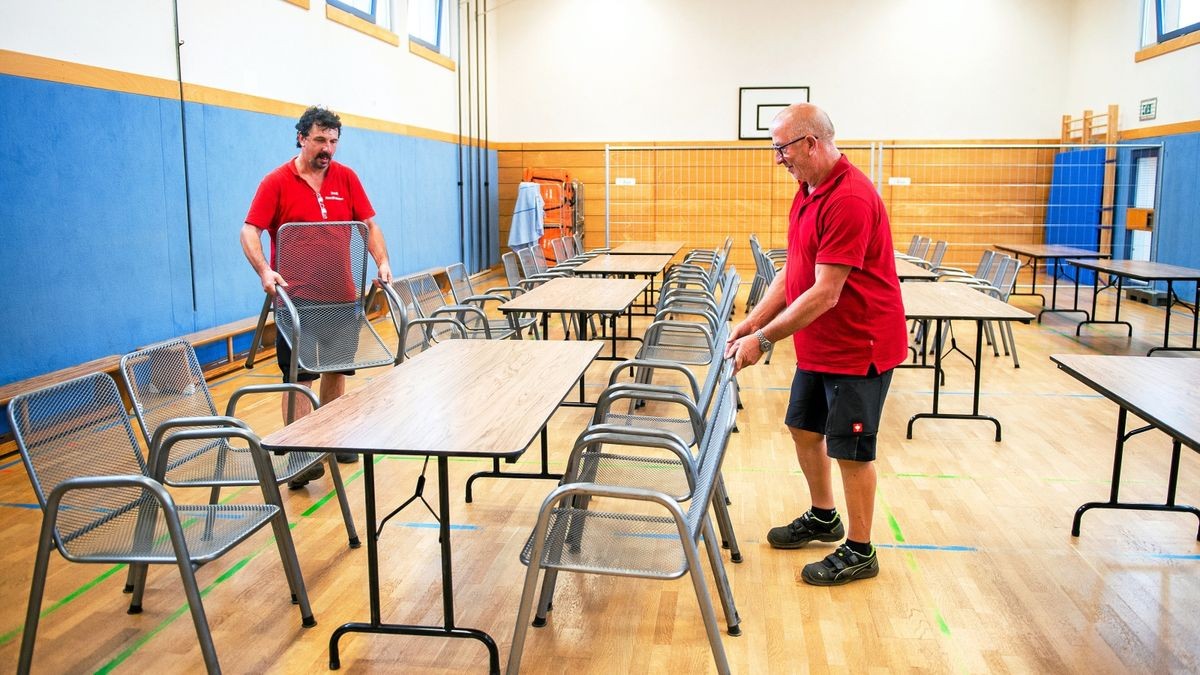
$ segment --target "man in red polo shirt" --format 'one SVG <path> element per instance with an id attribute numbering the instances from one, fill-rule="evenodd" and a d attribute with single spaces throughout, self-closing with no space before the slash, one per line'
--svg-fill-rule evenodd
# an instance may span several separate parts
<path id="1" fill-rule="evenodd" d="M 284 287 L 294 300 L 353 300 L 356 294 L 352 272 L 326 275 L 334 284 L 310 276 L 303 266 L 278 271 L 276 264 L 276 234 L 281 225 L 292 222 L 361 221 L 368 227 L 367 248 L 377 264 L 379 281 L 390 283 L 392 277 L 383 233 L 374 220 L 375 212 L 356 174 L 349 168 L 332 160 L 340 138 L 341 119 L 330 110 L 315 106 L 305 110 L 296 125 L 299 154 L 271 172 L 260 182 L 241 231 L 241 244 L 246 257 L 258 275 L 264 291 L 273 295 L 277 285 Z M 300 246 L 329 251 L 331 264 L 341 261 L 349 265 L 345 251 L 349 242 L 332 241 L 328 232 L 308 236 Z M 345 393 L 345 374 L 349 373 L 327 373 L 320 377 L 320 399 L 324 404 Z M 286 382 L 292 356 L 290 346 L 277 335 L 276 344 L 278 362 Z M 288 485 L 294 489 L 321 475 L 324 469 L 318 463 L 312 470 Z M 262 252 L 261 234 L 264 230 L 271 236 L 271 261 L 269 266 Z M 296 418 L 311 413 L 311 406 L 305 397 L 296 397 Z M 319 375 L 301 371 L 298 376 L 301 383 L 310 388 Z M 354 454 L 338 455 L 338 462 L 354 462 L 359 457 Z M 286 420 L 288 401 L 284 394 L 281 408 Z M 357 340 L 356 327 L 344 338 Z"/>
<path id="2" fill-rule="evenodd" d="M 877 431 L 893 368 L 907 356 L 907 333 L 888 217 L 873 183 L 836 148 L 832 123 L 823 111 L 811 104 L 796 104 L 782 111 L 770 125 L 776 163 L 784 166 L 800 185 L 789 214 L 787 263 L 751 314 L 733 329 L 725 353 L 735 358 L 735 371 L 756 363 L 773 342 L 792 335 L 798 361 L 785 420 L 810 492 L 812 507 L 789 524 L 769 530 L 767 538 L 772 547 L 790 549 L 804 546 L 811 541 L 835 542 L 848 538 L 828 556 L 803 568 L 802 579 L 813 585 L 837 585 L 878 575 L 878 561 L 871 539 L 876 477 L 874 465 Z M 830 457 L 838 461 L 844 489 L 849 533 L 834 507 Z"/>

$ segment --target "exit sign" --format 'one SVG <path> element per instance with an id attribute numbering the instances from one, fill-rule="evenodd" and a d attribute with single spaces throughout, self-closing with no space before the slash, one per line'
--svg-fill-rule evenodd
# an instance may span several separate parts
<path id="1" fill-rule="evenodd" d="M 1157 98 L 1143 99 L 1139 105 L 1139 120 L 1152 120 L 1156 118 L 1157 106 Z"/>

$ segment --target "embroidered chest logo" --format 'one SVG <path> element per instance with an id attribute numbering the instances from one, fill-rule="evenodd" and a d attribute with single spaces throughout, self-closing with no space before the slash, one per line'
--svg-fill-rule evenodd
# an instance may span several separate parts
<path id="1" fill-rule="evenodd" d="M 338 191 L 331 191 L 329 196 L 325 198 L 334 201 L 344 201 L 344 198 L 340 195 Z"/>

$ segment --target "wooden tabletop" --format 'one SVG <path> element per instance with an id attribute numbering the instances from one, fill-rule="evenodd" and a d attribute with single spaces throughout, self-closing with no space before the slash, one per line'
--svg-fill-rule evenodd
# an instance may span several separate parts
<path id="1" fill-rule="evenodd" d="M 1076 379 L 1176 438 L 1194 450 L 1200 451 L 1200 359 L 1138 356 L 1073 355 L 1051 355 L 1051 360 Z"/>
<path id="2" fill-rule="evenodd" d="M 609 253 L 617 255 L 660 254 L 675 255 L 683 246 L 683 242 L 669 241 L 628 241 L 613 247 Z"/>
<path id="3" fill-rule="evenodd" d="M 910 319 L 953 320 L 995 320 L 1028 322 L 1035 318 L 1032 314 L 1001 301 L 964 284 L 949 282 L 915 284 L 901 284 L 906 317 Z"/>
<path id="4" fill-rule="evenodd" d="M 576 273 L 613 275 L 626 274 L 659 274 L 671 260 L 672 255 L 651 255 L 629 254 L 620 255 L 602 254 L 574 268 Z"/>
<path id="5" fill-rule="evenodd" d="M 936 279 L 936 274 L 926 269 L 902 259 L 896 258 L 895 263 L 897 274 L 900 280 L 924 280 L 931 281 Z"/>
<path id="6" fill-rule="evenodd" d="M 1070 246 L 1047 244 L 993 244 L 993 248 L 1004 251 L 1026 256 L 1031 258 L 1040 259 L 1066 258 L 1070 257 L 1079 258 L 1109 258 L 1110 254 Z"/>
<path id="7" fill-rule="evenodd" d="M 516 456 L 527 447 L 600 350 L 600 342 L 485 340 L 449 340 L 438 344 L 366 384 L 263 439 L 262 445 L 269 450 L 298 450 L 388 454 L 505 457 Z"/>
<path id="8" fill-rule="evenodd" d="M 501 305 L 499 309 L 505 312 L 570 312 L 613 313 L 625 311 L 642 293 L 650 285 L 647 279 L 572 278 L 555 278 L 532 289 Z"/>
<path id="9" fill-rule="evenodd" d="M 1200 281 L 1200 269 L 1191 268 L 1149 261 L 1127 260 L 1088 260 L 1070 259 L 1066 262 L 1075 266 L 1118 275 L 1124 277 L 1145 281 L 1159 280 L 1170 281 L 1184 280 L 1189 281 Z"/>

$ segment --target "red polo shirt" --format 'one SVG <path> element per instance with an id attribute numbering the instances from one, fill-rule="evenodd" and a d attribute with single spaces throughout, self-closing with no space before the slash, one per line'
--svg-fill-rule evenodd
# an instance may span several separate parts
<path id="1" fill-rule="evenodd" d="M 786 300 L 790 304 L 815 283 L 815 264 L 838 264 L 852 267 L 836 305 L 793 336 L 799 369 L 847 375 L 865 375 L 872 363 L 880 374 L 902 363 L 907 355 L 907 331 L 888 217 L 873 183 L 843 155 L 823 182 L 814 189 L 803 183 L 794 199 L 789 216 L 788 251 L 786 270 Z"/>
<path id="2" fill-rule="evenodd" d="M 313 230 L 309 241 L 299 242 L 294 248 L 303 252 L 286 270 L 278 269 L 276 258 L 276 235 L 280 225 L 292 222 L 363 221 L 374 216 L 375 212 L 356 174 L 344 165 L 331 161 L 325 175 L 319 195 L 299 174 L 292 159 L 272 171 L 260 183 L 245 220 L 249 224 L 269 232 L 271 241 L 271 265 L 288 283 L 289 295 L 296 298 L 344 301 L 353 299 L 356 293 L 354 276 L 349 268 L 348 238 L 342 237 L 335 242 L 328 234 Z M 312 274 L 311 257 L 320 255 L 333 269 L 326 268 L 323 275 Z M 329 279 L 338 279 L 335 285 Z"/>

